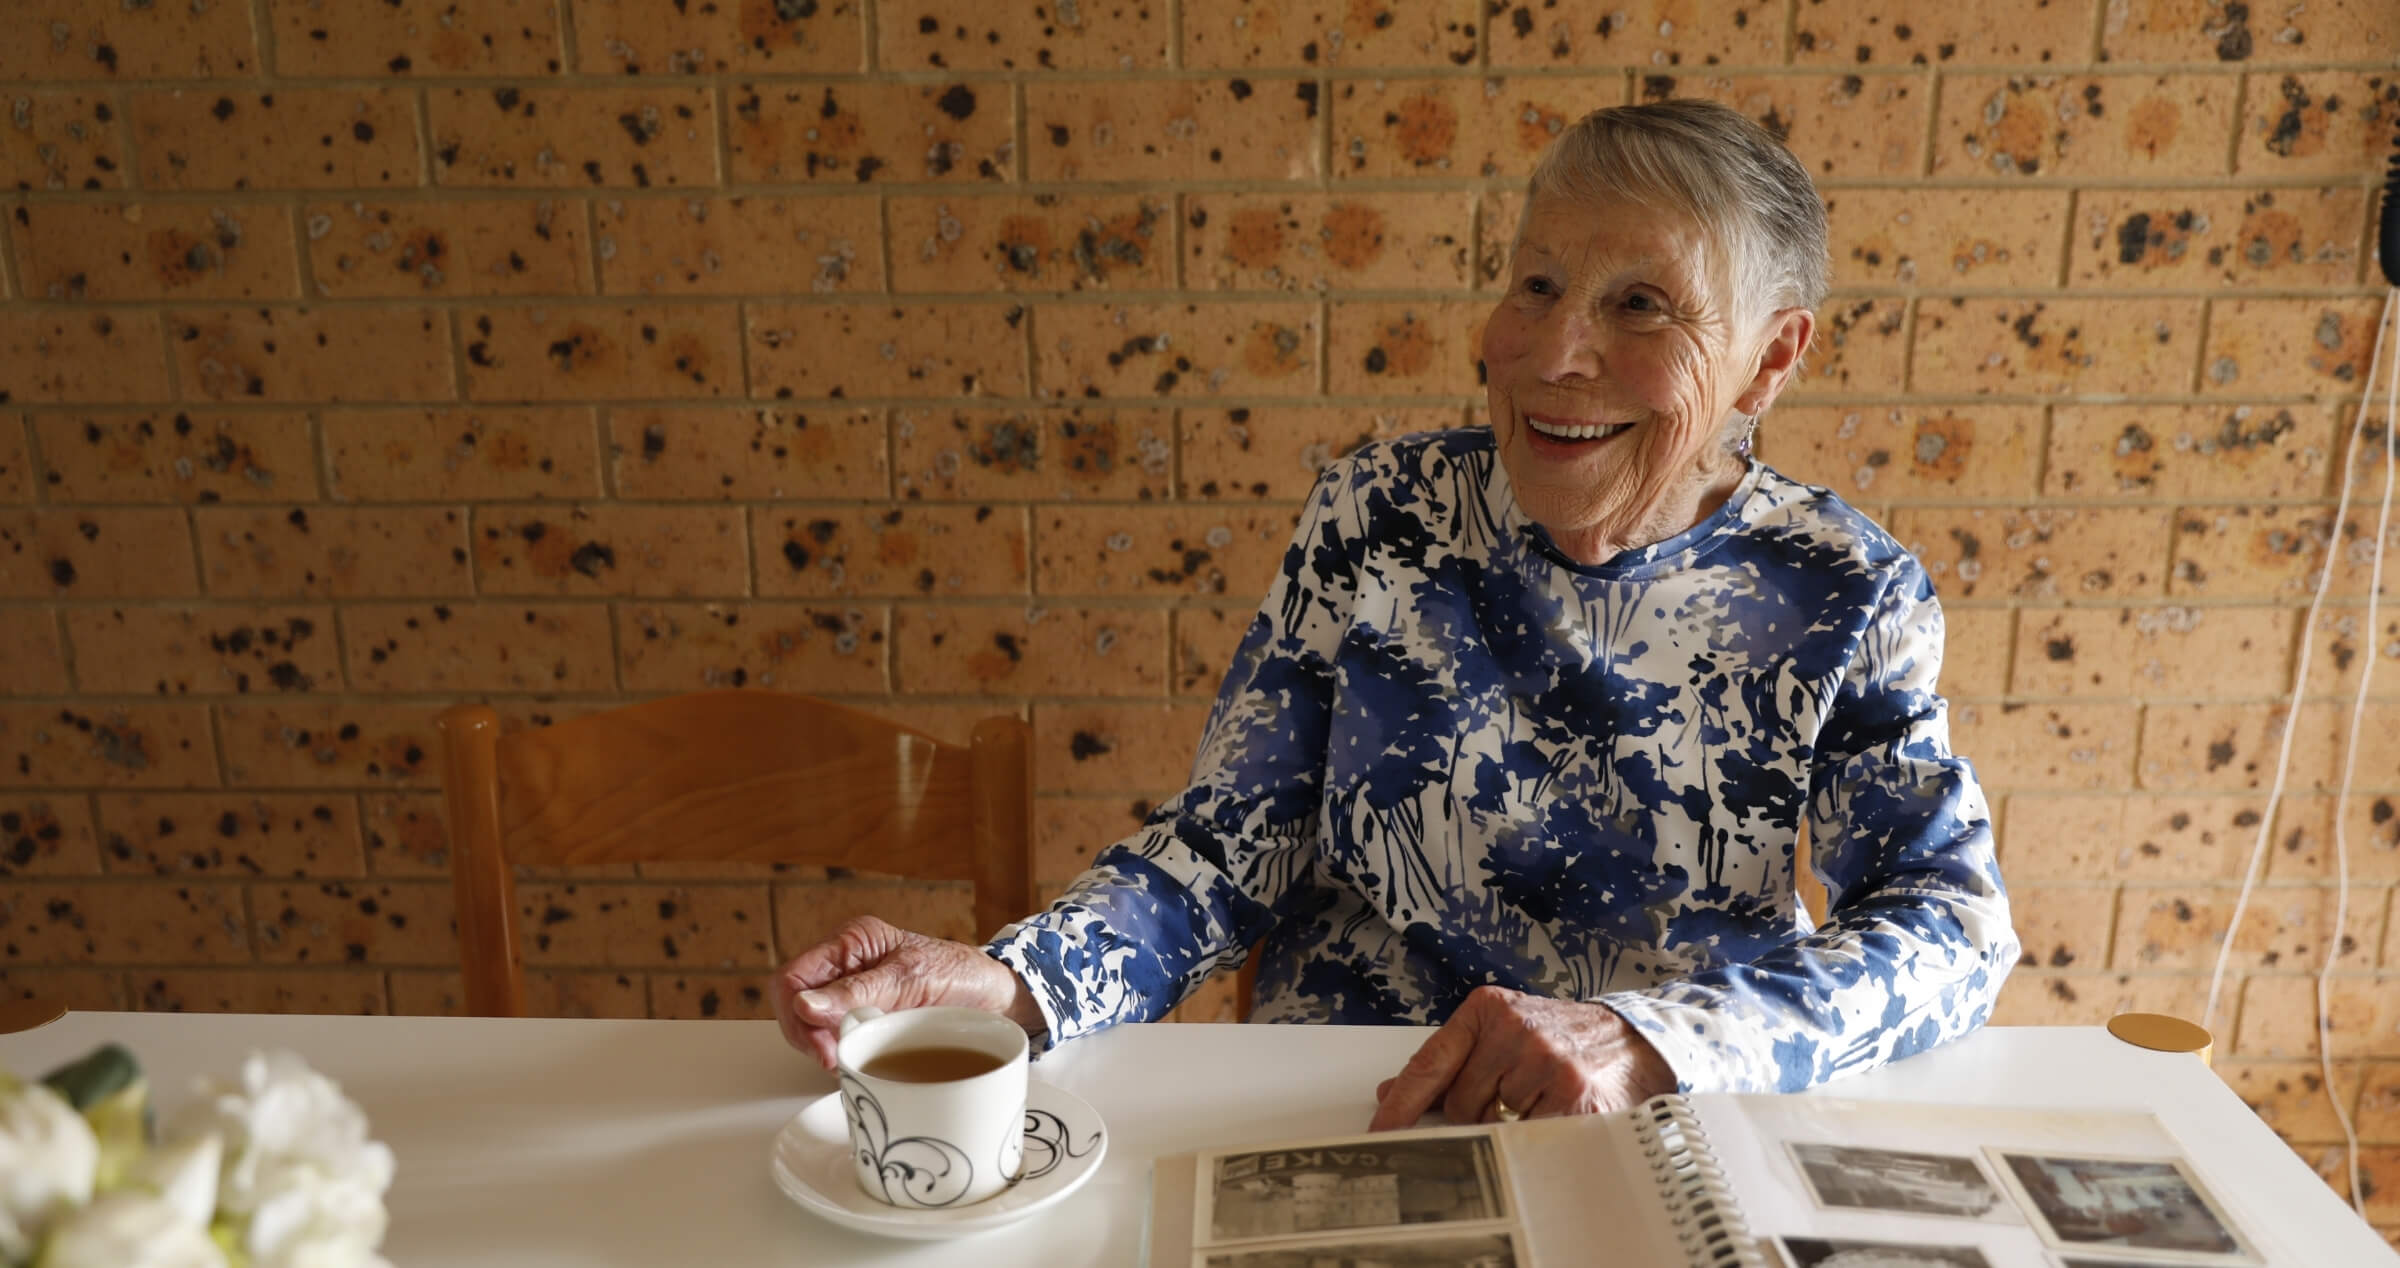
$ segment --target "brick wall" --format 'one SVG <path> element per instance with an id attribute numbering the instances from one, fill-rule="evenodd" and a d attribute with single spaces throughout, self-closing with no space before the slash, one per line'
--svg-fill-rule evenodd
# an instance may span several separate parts
<path id="1" fill-rule="evenodd" d="M 2340 447 L 2373 341 L 2372 174 L 2400 109 L 2400 19 L 2385 0 L 2323 0 L 2299 10 L 2186 0 L 2034 0 L 1482 5 L 1474 1 L 925 0 L 14 0 L 0 25 L 0 932 L 0 982 L 91 1007 L 437 1011 L 457 1005 L 429 715 L 466 697 L 535 723 L 654 693 L 741 682 L 863 702 L 952 737 L 991 708 L 1025 710 L 1037 728 L 1043 872 L 1058 880 L 1178 783 L 1225 656 L 1270 573 L 1315 465 L 1363 437 L 1474 419 L 1473 349 L 1531 161 L 1557 128 L 1592 106 L 1690 93 L 1726 99 L 1786 136 L 1822 183 L 1835 227 L 1835 283 L 1812 373 L 1765 424 L 1765 454 L 1867 507 L 1923 555 L 1950 603 L 1956 735 L 1992 788 L 2027 947 L 2001 1019 L 2090 1023 L 2128 1006 L 2198 1014 L 2272 777 L 2308 588 L 2334 545 L 2335 589 L 2295 724 L 2292 779 L 2219 1013 L 2223 1073 L 2314 1161 L 2338 1134 L 2316 1070 L 2307 983 L 2334 935 L 2331 829 L 2347 825 L 2353 884 L 2333 997 L 2342 1100 L 2360 1114 L 2389 1224 L 2400 1187 L 2400 613 L 2364 629 L 2370 516 L 2332 525 Z M 761 969 L 854 911 L 965 933 L 963 894 L 880 879 L 718 873 L 532 879 L 539 1005 L 562 1013 L 754 1015 Z M 2336 802 L 2343 703 L 2376 660 L 2355 798 Z"/>

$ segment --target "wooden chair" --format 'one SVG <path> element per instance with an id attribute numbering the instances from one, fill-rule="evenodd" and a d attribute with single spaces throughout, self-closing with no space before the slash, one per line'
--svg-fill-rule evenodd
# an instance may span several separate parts
<path id="1" fill-rule="evenodd" d="M 1019 718 L 1004 715 L 979 722 L 967 747 L 950 745 L 860 711 L 798 695 L 758 690 L 722 690 L 665 698 L 503 736 L 495 711 L 483 705 L 457 705 L 440 716 L 451 854 L 468 1013 L 516 1017 L 524 1012 L 521 944 L 512 863 L 574 865 L 651 861 L 801 862 L 932 879 L 971 880 L 978 933 L 986 934 L 1033 911 L 1029 727 Z"/>

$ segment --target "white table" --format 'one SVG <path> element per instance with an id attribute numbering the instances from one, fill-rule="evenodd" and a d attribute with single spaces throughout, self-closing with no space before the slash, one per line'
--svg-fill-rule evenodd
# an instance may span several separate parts
<path id="1" fill-rule="evenodd" d="M 38 1030 L 0 1037 L 0 1066 L 30 1077 L 112 1039 L 143 1059 L 162 1110 L 177 1108 L 193 1075 L 231 1076 L 251 1048 L 288 1046 L 343 1084 L 399 1158 L 386 1254 L 399 1268 L 559 1268 L 613 1265 L 1091 1265 L 1125 1268 L 1139 1263 L 1150 1159 L 1191 1149 L 1364 1129 L 1375 1083 L 1395 1070 L 1427 1033 L 1413 1028 L 1131 1025 L 1058 1049 L 1034 1073 L 1093 1104 L 1112 1135 L 1101 1173 L 1057 1210 L 966 1242 L 917 1243 L 883 1240 L 830 1226 L 786 1201 L 767 1176 L 768 1143 L 805 1103 L 832 1090 L 831 1078 L 785 1047 L 772 1023 L 76 1013 Z M 2025 1106 L 2147 1108 L 2163 1119 L 2204 1174 L 2240 1188 L 2251 1207 L 2289 1216 L 2277 1231 L 2309 1267 L 2400 1265 L 2394 1253 L 2194 1057 L 2134 1050 L 2095 1028 L 1996 1028 L 1932 1053 L 1828 1086 L 1834 1096 Z"/>

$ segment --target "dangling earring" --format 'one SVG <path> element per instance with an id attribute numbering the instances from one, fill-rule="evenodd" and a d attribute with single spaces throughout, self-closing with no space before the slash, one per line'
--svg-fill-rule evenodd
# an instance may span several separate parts
<path id="1" fill-rule="evenodd" d="M 1730 449 L 1738 457 L 1748 461 L 1753 455 L 1754 440 L 1759 421 L 1759 415 L 1751 414 L 1747 415 L 1736 413 L 1736 417 L 1739 421 Z"/>

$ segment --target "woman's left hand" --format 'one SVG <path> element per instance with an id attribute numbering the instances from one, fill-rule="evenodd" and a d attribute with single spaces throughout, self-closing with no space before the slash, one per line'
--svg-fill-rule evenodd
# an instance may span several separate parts
<path id="1" fill-rule="evenodd" d="M 1451 1124 L 1498 1121 L 1503 1106 L 1519 1117 L 1571 1115 L 1622 1109 L 1678 1086 L 1673 1072 L 1646 1038 L 1607 1006 L 1530 995 L 1491 985 L 1475 989 L 1449 1020 L 1423 1044 L 1398 1075 L 1377 1087 L 1378 1107 L 1369 1128 L 1374 1131 L 1409 1127 L 1437 1103 Z"/>

